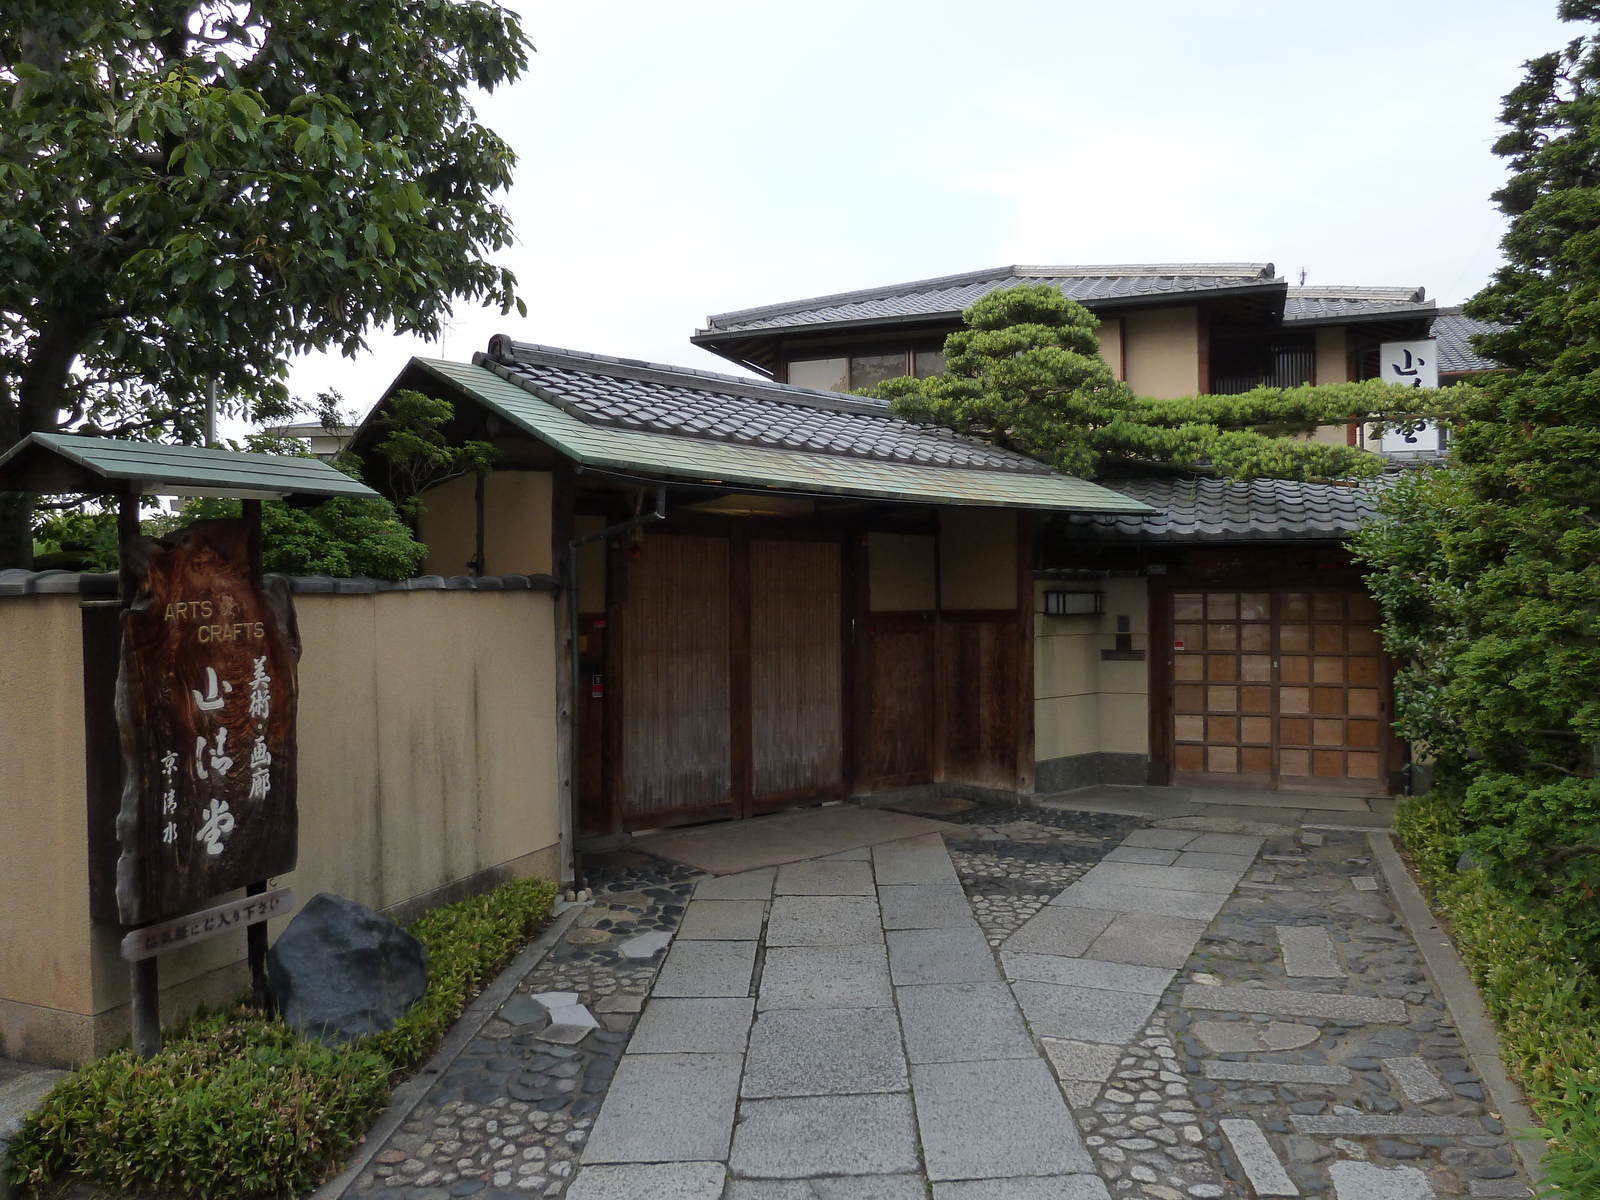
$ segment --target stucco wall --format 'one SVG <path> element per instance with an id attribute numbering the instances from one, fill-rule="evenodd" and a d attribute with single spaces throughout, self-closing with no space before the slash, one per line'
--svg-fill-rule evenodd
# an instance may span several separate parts
<path id="1" fill-rule="evenodd" d="M 78 596 L 31 596 L 0 600 L 0 811 L 4 818 L 4 836 L 0 838 L 0 1057 L 14 1052 L 5 1030 L 15 1027 L 30 1043 L 55 1039 L 65 1033 L 61 1012 L 85 1008 L 92 987 L 88 906 L 81 630 Z"/>
<path id="2" fill-rule="evenodd" d="M 942 608 L 957 610 L 1015 609 L 1017 604 L 1016 575 L 1017 515 L 1011 510 L 988 508 L 943 508 L 939 510 L 939 576 Z"/>
<path id="3" fill-rule="evenodd" d="M 542 592 L 415 591 L 356 595 L 296 595 L 304 652 L 300 669 L 299 758 L 300 853 L 298 870 L 272 882 L 293 887 L 300 903 L 328 890 L 409 920 L 423 908 L 519 875 L 552 873 L 558 864 L 553 596 Z M 0 686 L 8 735 L 0 740 L 0 784 L 4 789 L 7 835 L 0 847 L 0 1054 L 64 1064 L 104 1051 L 127 1034 L 127 967 L 116 954 L 121 928 L 88 918 L 82 676 L 77 596 L 0 599 Z M 242 931 L 162 956 L 163 1016 L 170 1021 L 198 1004 L 231 1000 L 246 983 Z M 287 924 L 287 916 L 271 923 L 272 938 Z"/>
<path id="4" fill-rule="evenodd" d="M 1102 318 L 1096 331 L 1100 346 L 1100 355 L 1112 369 L 1118 379 L 1124 378 L 1125 373 L 1123 328 L 1121 319 L 1113 317 Z"/>
<path id="5" fill-rule="evenodd" d="M 552 477 L 548 471 L 491 471 L 485 481 L 484 510 L 484 562 L 479 573 L 490 575 L 523 574 L 551 574 L 551 513 Z M 429 548 L 423 573 L 451 576 L 469 573 L 471 560 L 475 557 L 477 532 L 476 497 L 477 476 L 469 473 L 423 491 L 422 508 L 418 518 L 418 537 Z"/>
<path id="6" fill-rule="evenodd" d="M 1177 398 L 1203 391 L 1200 375 L 1200 337 L 1198 308 L 1190 307 L 1157 309 L 1128 313 L 1123 316 L 1123 348 L 1127 383 L 1139 394 L 1159 398 Z"/>
<path id="7" fill-rule="evenodd" d="M 1147 583 L 1144 579 L 1109 579 L 1080 584 L 1035 583 L 1035 683 L 1036 759 L 1042 762 L 1088 754 L 1148 754 L 1148 661 L 1102 661 L 1099 651 L 1116 647 L 1117 616 L 1129 616 L 1133 649 L 1149 652 Z M 1044 615 L 1044 591 L 1052 589 L 1105 591 L 1103 615 L 1054 617 Z"/>
<path id="8" fill-rule="evenodd" d="M 867 535 L 867 549 L 869 584 L 869 609 L 874 612 L 927 611 L 936 608 L 936 540 L 933 536 L 871 533 Z"/>
<path id="9" fill-rule="evenodd" d="M 1314 377 L 1317 385 L 1349 382 L 1349 367 L 1346 330 L 1343 326 L 1317 329 L 1315 335 L 1314 362 Z"/>

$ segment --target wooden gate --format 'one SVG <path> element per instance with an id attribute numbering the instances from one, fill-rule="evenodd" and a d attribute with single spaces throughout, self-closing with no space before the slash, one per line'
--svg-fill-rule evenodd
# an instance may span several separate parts
<path id="1" fill-rule="evenodd" d="M 1390 674 L 1377 631 L 1378 607 L 1362 589 L 1302 589 L 1288 590 L 1179 590 L 1170 595 L 1172 646 L 1169 706 L 1174 785 L 1184 786 L 1264 787 L 1315 791 L 1384 792 L 1389 769 Z"/>
<path id="2" fill-rule="evenodd" d="M 605 702 L 621 705 L 620 815 L 615 824 L 631 829 L 743 816 L 846 792 L 842 546 L 839 542 L 671 533 L 648 538 L 637 560 L 626 562 L 626 603 L 622 606 L 620 684 Z"/>

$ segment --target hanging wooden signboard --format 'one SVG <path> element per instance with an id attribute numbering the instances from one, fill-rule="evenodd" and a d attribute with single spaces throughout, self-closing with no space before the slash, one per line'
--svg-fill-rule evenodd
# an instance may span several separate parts
<path id="1" fill-rule="evenodd" d="M 251 524 L 244 519 L 197 522 L 163 539 L 129 538 L 123 546 L 123 563 L 137 587 L 124 618 L 116 706 L 124 763 L 122 797 L 118 818 L 117 909 L 123 925 L 144 925 L 229 891 L 294 870 L 297 855 L 296 738 L 298 634 L 289 592 L 281 582 L 266 592 L 252 563 Z"/>

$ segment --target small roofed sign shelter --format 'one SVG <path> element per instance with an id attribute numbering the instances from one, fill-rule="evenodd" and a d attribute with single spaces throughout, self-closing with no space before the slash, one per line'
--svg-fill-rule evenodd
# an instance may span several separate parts
<path id="1" fill-rule="evenodd" d="M 0 489 L 44 493 L 119 497 L 119 587 L 122 616 L 116 709 L 122 753 L 121 801 L 116 818 L 115 918 L 126 927 L 146 926 L 237 888 L 263 894 L 268 878 L 293 870 L 297 860 L 296 711 L 299 640 L 290 592 L 280 579 L 271 589 L 262 586 L 261 500 L 377 495 L 321 460 L 35 433 L 0 457 Z M 162 539 L 141 536 L 137 519 L 142 496 L 238 497 L 244 501 L 241 518 L 196 522 Z M 133 961 L 135 1050 L 151 1054 L 160 1044 L 157 960 L 153 954 Z M 245 916 L 257 1003 L 265 1001 L 265 904 Z M 236 927 L 238 919 L 200 924 L 203 933 Z"/>

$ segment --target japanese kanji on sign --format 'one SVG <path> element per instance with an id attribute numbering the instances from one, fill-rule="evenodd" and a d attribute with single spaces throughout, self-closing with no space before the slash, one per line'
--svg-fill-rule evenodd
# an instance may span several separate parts
<path id="1" fill-rule="evenodd" d="M 122 924 L 133 925 L 157 920 L 212 897 L 295 869 L 297 849 L 295 721 L 299 643 L 289 591 L 281 584 L 265 591 L 251 569 L 250 524 L 244 520 L 199 521 L 163 539 L 135 538 L 123 551 L 139 587 L 124 617 L 117 708 L 124 763 L 122 800 L 118 820 L 117 904 Z"/>

